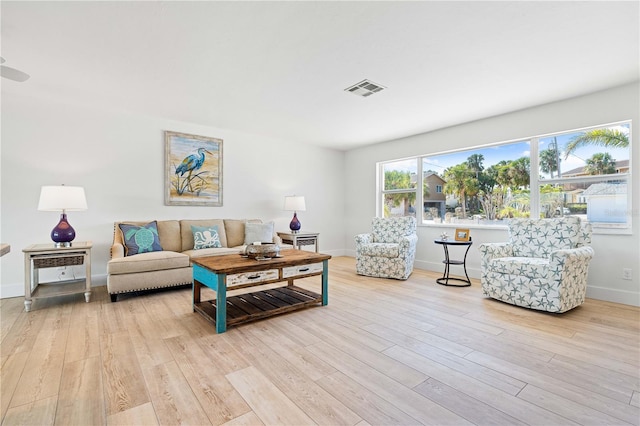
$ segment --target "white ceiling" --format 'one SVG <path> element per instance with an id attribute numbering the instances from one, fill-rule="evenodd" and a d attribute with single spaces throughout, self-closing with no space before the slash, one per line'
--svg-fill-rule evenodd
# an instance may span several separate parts
<path id="1" fill-rule="evenodd" d="M 32 79 L 20 84 L 2 78 L 2 92 L 59 98 L 72 102 L 91 103 L 156 116 L 346 150 L 366 144 L 402 137 L 600 90 L 638 80 L 640 72 L 639 1 L 567 2 L 476 1 L 468 2 L 423 1 L 407 2 L 160 2 L 15 2 L 1 1 L 1 53 L 7 65 L 29 73 Z M 342 90 L 366 78 L 388 88 L 366 99 Z"/>

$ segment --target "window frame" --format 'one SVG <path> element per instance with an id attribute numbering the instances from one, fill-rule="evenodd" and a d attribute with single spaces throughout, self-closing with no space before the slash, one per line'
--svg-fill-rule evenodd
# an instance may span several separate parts
<path id="1" fill-rule="evenodd" d="M 450 150 L 379 162 L 377 164 L 377 215 L 384 217 L 384 203 L 385 195 L 391 193 L 398 193 L 415 192 L 416 218 L 419 226 L 432 227 L 455 226 L 455 223 L 430 223 L 423 220 L 424 191 L 423 187 L 424 183 L 423 168 L 425 158 L 462 152 L 467 152 L 471 155 L 482 149 L 522 142 L 528 142 L 530 149 L 530 170 L 529 189 L 530 217 L 539 217 L 541 210 L 541 186 L 549 184 L 554 185 L 560 185 L 574 183 L 602 182 L 612 180 L 624 181 L 627 189 L 626 196 L 626 202 L 625 223 L 605 222 L 592 222 L 593 232 L 597 234 L 632 234 L 633 225 L 632 206 L 632 182 L 633 168 L 631 159 L 633 145 L 631 141 L 633 126 L 632 119 L 620 121 L 539 135 L 459 149 Z M 599 175 L 589 175 L 565 177 L 541 178 L 540 167 L 540 155 L 539 144 L 541 139 L 572 133 L 584 132 L 596 129 L 612 127 L 618 125 L 629 125 L 629 172 Z M 416 187 L 407 189 L 384 190 L 384 166 L 391 163 L 416 159 L 417 165 Z M 500 224 L 465 223 L 466 227 L 487 229 L 496 228 L 506 228 L 506 223 Z M 420 217 L 418 217 L 418 206 L 420 206 Z"/>

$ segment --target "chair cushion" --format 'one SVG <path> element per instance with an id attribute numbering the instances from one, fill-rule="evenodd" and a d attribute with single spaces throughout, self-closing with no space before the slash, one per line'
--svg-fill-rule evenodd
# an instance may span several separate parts
<path id="1" fill-rule="evenodd" d="M 393 258 L 397 258 L 399 255 L 399 245 L 396 243 L 372 243 L 361 246 L 360 255 L 378 257 Z"/>
<path id="2" fill-rule="evenodd" d="M 549 259 L 530 257 L 503 257 L 501 258 L 495 258 L 489 261 L 488 266 L 488 270 L 496 273 L 503 274 L 521 276 L 525 276 L 532 279 L 539 278 L 547 278 L 549 271 Z"/>
<path id="3" fill-rule="evenodd" d="M 190 266 L 189 256 L 184 254 L 168 251 L 159 251 L 155 252 L 141 253 L 135 255 L 122 258 L 118 258 L 110 260 L 107 265 L 107 273 L 114 275 L 173 269 L 186 267 Z"/>
<path id="4" fill-rule="evenodd" d="M 580 218 L 569 216 L 557 219 L 510 219 L 509 226 L 510 240 L 513 246 L 513 255 L 519 257 L 537 257 L 544 258 L 549 256 L 553 250 L 576 248 L 583 238 L 581 233 Z"/>
<path id="5" fill-rule="evenodd" d="M 406 216 L 404 217 L 380 218 L 373 218 L 372 223 L 374 242 L 389 243 L 397 243 L 401 241 L 404 236 L 411 235 L 416 233 L 416 219 L 411 216 Z"/>

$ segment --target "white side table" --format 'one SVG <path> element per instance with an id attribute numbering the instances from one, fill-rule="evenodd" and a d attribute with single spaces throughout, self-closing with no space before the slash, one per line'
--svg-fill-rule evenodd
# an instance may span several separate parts
<path id="1" fill-rule="evenodd" d="M 283 243 L 292 245 L 297 249 L 301 249 L 301 246 L 310 245 L 314 245 L 316 254 L 319 250 L 318 240 L 319 238 L 319 233 L 303 232 L 294 233 L 290 232 L 277 232 L 277 234 L 281 239 Z"/>
<path id="2" fill-rule="evenodd" d="M 92 242 L 73 242 L 72 247 L 56 247 L 52 244 L 34 244 L 23 249 L 25 256 L 25 311 L 30 312 L 33 299 L 54 297 L 64 295 L 84 293 L 85 301 L 89 303 L 91 292 L 91 254 Z M 80 279 L 46 283 L 39 283 L 39 269 L 44 268 L 71 266 L 84 264 L 86 269 L 86 279 Z"/>

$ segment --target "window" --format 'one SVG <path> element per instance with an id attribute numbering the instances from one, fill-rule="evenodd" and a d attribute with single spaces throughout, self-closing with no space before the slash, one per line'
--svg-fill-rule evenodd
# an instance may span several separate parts
<path id="1" fill-rule="evenodd" d="M 416 206 L 422 206 L 422 224 L 451 223 L 478 225 L 504 224 L 505 219 L 517 217 L 555 217 L 569 215 L 577 215 L 591 222 L 596 230 L 630 229 L 630 193 L 628 189 L 630 178 L 630 122 L 622 122 L 609 125 L 534 137 L 527 140 L 497 144 L 466 150 L 380 163 L 382 185 L 380 214 L 388 216 L 416 215 Z"/>
<path id="2" fill-rule="evenodd" d="M 408 216 L 408 215 L 415 216 L 415 205 L 417 197 L 417 159 L 409 159 L 411 160 L 398 161 L 386 163 L 382 165 L 382 213 L 383 217 Z"/>

